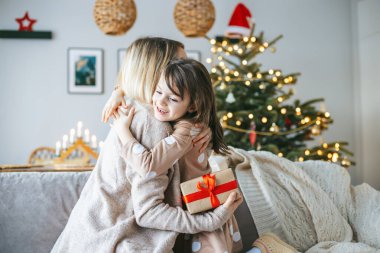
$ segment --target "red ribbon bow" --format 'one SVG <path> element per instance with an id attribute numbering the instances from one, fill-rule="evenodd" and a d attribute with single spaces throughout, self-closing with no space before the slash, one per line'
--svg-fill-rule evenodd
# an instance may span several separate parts
<path id="1" fill-rule="evenodd" d="M 215 179 L 215 175 L 205 174 L 207 175 L 202 176 L 203 180 L 203 182 L 206 186 L 207 187 L 202 187 L 201 182 L 198 182 L 197 185 L 197 189 L 201 192 L 205 192 L 209 195 L 212 207 L 215 208 L 219 206 L 220 204 L 220 203 L 214 192 L 215 188 L 215 183 L 216 185 Z"/>

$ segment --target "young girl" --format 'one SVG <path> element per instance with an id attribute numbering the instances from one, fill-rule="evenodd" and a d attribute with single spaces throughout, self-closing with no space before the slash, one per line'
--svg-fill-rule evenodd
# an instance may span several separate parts
<path id="1" fill-rule="evenodd" d="M 152 98 L 154 115 L 157 120 L 174 124 L 174 133 L 163 140 L 152 149 L 148 151 L 135 139 L 129 130 L 129 126 L 134 111 L 133 107 L 128 113 L 121 108 L 115 115 L 114 125 L 126 152 L 129 163 L 133 164 L 139 174 L 144 177 L 158 175 L 166 172 L 168 167 L 180 158 L 181 182 L 205 175 L 211 172 L 208 162 L 208 152 L 199 153 L 197 149 L 193 149 L 192 140 L 198 132 L 194 125 L 196 123 L 202 123 L 210 128 L 212 132 L 212 149 L 217 153 L 225 154 L 229 151 L 223 140 L 223 131 L 216 114 L 215 99 L 209 74 L 202 64 L 194 60 L 186 60 L 176 60 L 169 63 L 160 79 Z M 193 236 L 192 252 L 240 252 L 242 244 L 236 220 L 233 216 L 224 226 L 214 232 L 202 232 Z"/>

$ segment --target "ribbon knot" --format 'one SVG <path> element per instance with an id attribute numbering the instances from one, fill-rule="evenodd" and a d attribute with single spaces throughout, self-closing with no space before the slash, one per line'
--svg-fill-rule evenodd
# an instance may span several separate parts
<path id="1" fill-rule="evenodd" d="M 220 203 L 217 197 L 214 192 L 216 183 L 215 180 L 215 175 L 207 174 L 202 176 L 203 180 L 203 182 L 206 187 L 201 186 L 202 182 L 198 182 L 197 185 L 197 189 L 201 192 L 205 192 L 209 195 L 212 207 L 215 208 L 219 206 L 220 204 Z"/>

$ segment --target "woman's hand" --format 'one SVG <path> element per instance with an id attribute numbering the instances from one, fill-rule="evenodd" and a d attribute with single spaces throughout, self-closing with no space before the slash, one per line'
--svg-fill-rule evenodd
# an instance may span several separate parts
<path id="1" fill-rule="evenodd" d="M 226 201 L 223 205 L 224 207 L 228 209 L 229 213 L 233 213 L 237 208 L 243 201 L 243 198 L 241 193 L 233 192 L 232 191 Z"/>
<path id="2" fill-rule="evenodd" d="M 107 101 L 103 109 L 102 114 L 102 120 L 105 124 L 113 114 L 115 112 L 116 112 L 119 106 L 123 106 L 127 105 L 125 103 L 123 91 L 120 88 L 113 91 L 110 98 Z"/>
<path id="3" fill-rule="evenodd" d="M 130 140 L 134 138 L 129 128 L 131 124 L 134 114 L 134 107 L 130 107 L 129 111 L 127 106 L 120 106 L 116 109 L 118 110 L 113 113 L 114 120 L 112 125 L 111 123 L 111 126 L 116 132 L 119 138 L 123 145 L 124 145 Z"/>
<path id="4" fill-rule="evenodd" d="M 212 139 L 212 133 L 210 128 L 208 127 L 206 128 L 204 128 L 193 140 L 193 145 L 199 147 L 199 153 L 201 153 L 205 151 L 208 145 Z M 198 123 L 194 125 L 198 128 L 203 128 L 203 125 Z"/>

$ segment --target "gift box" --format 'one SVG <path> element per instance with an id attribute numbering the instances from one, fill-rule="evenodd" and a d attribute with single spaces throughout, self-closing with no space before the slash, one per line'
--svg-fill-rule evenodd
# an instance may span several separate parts
<path id="1" fill-rule="evenodd" d="M 230 194 L 235 191 L 239 193 L 238 184 L 231 169 L 227 169 L 218 172 L 207 174 L 203 176 L 184 182 L 180 185 L 182 193 L 183 200 L 185 203 L 189 212 L 192 214 L 208 210 L 215 208 L 224 203 Z"/>

